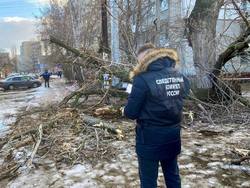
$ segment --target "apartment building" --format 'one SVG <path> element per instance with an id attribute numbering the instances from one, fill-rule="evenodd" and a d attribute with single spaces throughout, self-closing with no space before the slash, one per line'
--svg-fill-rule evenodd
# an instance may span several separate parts
<path id="1" fill-rule="evenodd" d="M 169 47 L 176 48 L 179 53 L 181 61 L 181 69 L 184 74 L 191 75 L 195 75 L 195 69 L 193 59 L 193 53 L 192 49 L 189 45 L 187 40 L 185 36 L 185 25 L 184 20 L 189 17 L 195 4 L 196 0 L 149 0 L 143 5 L 150 7 L 150 10 L 146 16 L 143 20 L 143 24 L 138 43 L 141 44 L 148 41 L 152 41 L 159 46 Z M 217 30 L 217 36 L 215 40 L 217 41 L 217 54 L 221 53 L 232 42 L 242 32 L 241 23 L 237 18 L 238 14 L 233 5 L 228 2 L 225 6 L 221 7 L 220 13 L 218 18 L 216 30 Z M 247 70 L 246 67 L 247 66 L 250 67 L 247 60 L 243 61 L 241 57 L 237 58 L 234 58 L 233 62 L 236 67 L 241 67 L 242 70 Z M 246 12 L 250 9 L 250 4 L 246 2 L 238 5 Z M 225 67 L 232 72 L 233 68 L 232 63 L 228 63 Z M 156 32 L 156 26 L 157 25 L 158 29 Z M 145 7 L 144 10 L 148 10 Z M 244 64 L 245 66 L 241 66 Z"/>
<path id="2" fill-rule="evenodd" d="M 22 42 L 22 44 L 20 48 L 20 56 L 18 68 L 19 72 L 39 72 L 39 68 L 41 63 L 40 61 L 42 56 L 42 52 L 41 47 L 42 49 L 41 42 L 37 41 L 24 41 L 26 42 Z"/>

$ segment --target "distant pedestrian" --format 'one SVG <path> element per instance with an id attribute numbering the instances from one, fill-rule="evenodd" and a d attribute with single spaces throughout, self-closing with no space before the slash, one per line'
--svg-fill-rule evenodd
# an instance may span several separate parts
<path id="1" fill-rule="evenodd" d="M 136 133 L 136 149 L 139 165 L 139 173 L 141 184 L 141 188 L 157 188 L 158 167 L 160 162 L 162 168 L 167 188 L 181 188 L 181 183 L 177 161 L 178 155 L 181 151 L 181 140 L 180 135 L 183 104 L 183 98 L 189 94 L 189 83 L 185 76 L 178 72 L 175 68 L 175 66 L 179 61 L 177 53 L 174 49 L 156 48 L 151 44 L 146 44 L 138 51 L 138 63 L 132 72 L 131 75 L 133 82 L 132 90 L 129 96 L 127 105 L 124 110 L 124 115 L 130 119 L 137 120 Z"/>
<path id="2" fill-rule="evenodd" d="M 43 78 L 45 82 L 45 87 L 50 87 L 49 83 L 50 79 L 51 73 L 48 72 L 48 70 L 44 70 L 46 71 L 41 75 L 39 76 L 43 77 Z"/>
<path id="3" fill-rule="evenodd" d="M 59 78 L 62 78 L 62 71 L 58 71 L 57 75 L 58 75 Z"/>

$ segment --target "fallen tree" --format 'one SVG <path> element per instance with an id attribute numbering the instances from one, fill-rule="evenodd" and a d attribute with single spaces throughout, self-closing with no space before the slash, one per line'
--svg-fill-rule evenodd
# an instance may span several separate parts
<path id="1" fill-rule="evenodd" d="M 59 104 L 60 106 L 65 105 L 69 102 L 73 100 L 72 105 L 76 107 L 77 106 L 81 105 L 87 101 L 89 96 L 94 95 L 101 95 L 103 99 L 101 102 L 106 101 L 106 98 L 112 97 L 116 97 L 123 98 L 127 97 L 127 93 L 125 91 L 117 89 L 112 86 L 112 78 L 114 77 L 118 78 L 120 82 L 130 82 L 129 77 L 129 72 L 132 65 L 131 63 L 124 64 L 120 63 L 121 64 L 116 64 L 110 61 L 104 59 L 100 57 L 100 54 L 87 50 L 79 50 L 70 46 L 66 44 L 62 41 L 50 35 L 48 39 L 52 43 L 58 46 L 63 48 L 69 52 L 70 52 L 77 58 L 81 58 L 81 61 L 65 61 L 61 63 L 74 65 L 75 64 L 82 66 L 85 70 L 86 74 L 88 74 L 85 79 L 84 83 L 80 83 L 81 87 L 76 91 L 65 97 L 63 101 Z M 109 74 L 110 79 L 109 81 L 108 90 L 103 87 L 103 74 Z"/>
<path id="2" fill-rule="evenodd" d="M 50 42 L 62 47 L 76 55 L 77 57 L 81 57 L 84 61 L 79 64 L 91 69 L 95 68 L 99 71 L 99 75 L 94 78 L 93 77 L 86 82 L 92 83 L 89 85 L 84 85 L 78 90 L 72 93 L 63 100 L 59 105 L 65 105 L 72 99 L 74 99 L 73 106 L 78 106 L 80 98 L 84 97 L 84 100 L 79 104 L 83 104 L 87 100 L 89 96 L 94 95 L 103 95 L 104 99 L 100 102 L 103 102 L 105 97 L 127 97 L 127 94 L 123 91 L 116 89 L 112 89 L 112 88 L 107 91 L 102 87 L 102 79 L 100 75 L 102 73 L 107 72 L 112 76 L 116 76 L 122 80 L 120 81 L 129 82 L 128 76 L 129 72 L 129 68 L 133 65 L 132 64 L 126 65 L 122 64 L 116 65 L 111 62 L 106 60 L 102 60 L 97 53 L 87 51 L 87 50 L 80 51 L 67 45 L 62 41 L 59 40 L 52 36 L 49 37 Z M 214 82 L 214 86 L 219 93 L 221 93 L 231 100 L 235 100 L 246 106 L 250 107 L 250 102 L 246 99 L 235 92 L 233 88 L 223 82 L 221 82 L 219 78 L 222 68 L 229 60 L 238 55 L 238 53 L 245 50 L 248 46 L 250 31 L 249 27 L 248 30 L 227 48 L 219 57 L 216 63 L 212 72 Z"/>
<path id="3" fill-rule="evenodd" d="M 130 62 L 126 64 L 121 64 L 123 63 L 116 64 L 108 60 L 106 60 L 100 57 L 100 54 L 96 53 L 92 51 L 89 51 L 85 49 L 81 51 L 68 45 L 67 45 L 62 41 L 50 35 L 48 40 L 52 43 L 57 45 L 72 53 L 77 57 L 78 57 L 82 58 L 83 62 L 81 63 L 74 62 L 73 64 L 78 64 L 86 67 L 87 68 L 98 68 L 100 72 L 102 70 L 103 70 L 113 75 L 118 77 L 123 81 L 128 82 L 129 80 L 128 76 L 129 72 L 129 69 L 133 66 L 133 62 Z"/>

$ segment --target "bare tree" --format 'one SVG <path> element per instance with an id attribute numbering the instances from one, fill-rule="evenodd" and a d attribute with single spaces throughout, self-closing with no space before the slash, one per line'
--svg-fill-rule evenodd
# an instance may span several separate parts
<path id="1" fill-rule="evenodd" d="M 84 1 L 68 1 L 68 3 L 63 5 L 59 3 L 55 0 L 51 0 L 49 7 L 42 11 L 42 17 L 40 18 L 41 24 L 39 30 L 42 36 L 42 38 L 46 38 L 48 36 L 53 36 L 61 40 L 67 45 L 74 47 L 78 49 L 87 49 L 97 50 L 101 31 L 100 18 L 100 6 L 98 2 L 94 1 L 82 2 Z M 46 46 L 48 46 L 49 52 L 49 62 L 54 63 L 59 63 L 63 64 L 64 72 L 69 80 L 77 80 L 83 83 L 84 77 L 84 69 L 76 63 L 81 60 L 76 57 L 76 56 L 69 52 L 63 49 L 57 45 L 49 44 L 45 41 Z M 73 64 L 68 62 L 74 62 Z"/>
<path id="2" fill-rule="evenodd" d="M 197 69 L 197 73 L 200 79 L 198 81 L 198 88 L 211 88 L 212 84 L 209 75 L 213 69 L 216 61 L 216 26 L 219 13 L 220 9 L 224 2 L 224 0 L 200 0 L 196 2 L 191 14 L 188 19 L 187 25 L 189 30 L 188 31 L 188 37 L 190 44 L 193 48 L 194 58 L 193 58 L 195 66 Z"/>

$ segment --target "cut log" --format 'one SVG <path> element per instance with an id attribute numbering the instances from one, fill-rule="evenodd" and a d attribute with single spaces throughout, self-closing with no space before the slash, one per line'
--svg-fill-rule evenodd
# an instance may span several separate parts
<path id="1" fill-rule="evenodd" d="M 109 132 L 118 136 L 118 138 L 122 139 L 124 137 L 123 133 L 121 129 L 117 128 L 117 126 L 113 124 L 106 121 L 104 121 L 98 118 L 95 118 L 95 117 L 84 114 L 81 114 L 81 117 L 83 121 L 84 122 L 89 126 L 93 126 L 93 127 L 105 129 Z"/>
<path id="2" fill-rule="evenodd" d="M 105 107 L 98 108 L 95 110 L 94 115 L 98 117 L 121 117 L 121 111 L 120 109 L 116 107 L 116 108 L 113 106 L 103 106 Z"/>

